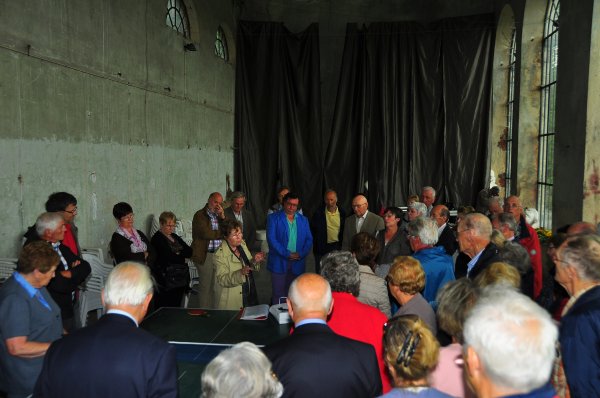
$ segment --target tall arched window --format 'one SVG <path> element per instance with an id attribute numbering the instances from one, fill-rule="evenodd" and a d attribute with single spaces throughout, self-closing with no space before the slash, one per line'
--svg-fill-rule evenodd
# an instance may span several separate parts
<path id="1" fill-rule="evenodd" d="M 167 5 L 166 21 L 166 25 L 172 28 L 185 37 L 190 39 L 190 27 L 187 12 L 185 5 L 182 0 L 168 0 Z"/>
<path id="2" fill-rule="evenodd" d="M 507 106 L 506 151 L 505 189 L 505 198 L 511 195 L 512 156 L 513 138 L 513 123 L 515 94 L 515 72 L 517 55 L 516 57 L 516 29 L 513 28 L 511 36 L 511 43 L 509 49 L 509 68 Z"/>
<path id="3" fill-rule="evenodd" d="M 560 0 L 550 0 L 547 7 L 544 26 L 542 72 L 541 84 L 540 127 L 538 146 L 538 171 L 537 194 L 537 205 L 540 216 L 540 226 L 551 229 L 552 223 L 552 203 L 553 183 L 555 127 L 556 91 L 558 56 L 559 14 Z"/>
<path id="4" fill-rule="evenodd" d="M 215 55 L 222 59 L 227 63 L 229 59 L 229 56 L 226 37 L 224 32 L 221 26 L 219 26 L 216 33 L 215 44 Z"/>

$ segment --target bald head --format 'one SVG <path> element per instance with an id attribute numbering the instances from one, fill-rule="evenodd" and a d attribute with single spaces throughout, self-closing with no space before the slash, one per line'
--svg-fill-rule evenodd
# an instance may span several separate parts
<path id="1" fill-rule="evenodd" d="M 368 209 L 368 202 L 365 196 L 361 195 L 358 195 L 353 198 L 352 203 L 352 207 L 353 211 L 357 217 L 361 217 L 365 214 Z"/>
<path id="2" fill-rule="evenodd" d="M 295 323 L 307 318 L 314 318 L 326 320 L 328 315 L 332 309 L 332 295 L 330 285 L 324 278 L 319 275 L 311 273 L 305 273 L 296 278 L 292 283 L 289 290 L 287 302 L 290 315 Z"/>
<path id="3" fill-rule="evenodd" d="M 447 223 L 449 216 L 449 212 L 448 208 L 444 205 L 437 205 L 432 208 L 431 215 L 430 213 L 431 218 L 435 220 L 438 227 L 440 227 L 446 223 Z"/>
<path id="4" fill-rule="evenodd" d="M 567 229 L 567 236 L 583 235 L 588 234 L 595 234 L 596 232 L 596 227 L 592 224 L 588 222 L 581 221 L 573 224 Z"/>

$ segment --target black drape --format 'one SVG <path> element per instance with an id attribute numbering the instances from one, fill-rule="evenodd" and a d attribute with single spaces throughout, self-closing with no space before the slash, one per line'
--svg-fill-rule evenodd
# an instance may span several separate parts
<path id="1" fill-rule="evenodd" d="M 491 73 L 494 36 L 494 18 L 492 14 L 448 19 L 428 24 L 408 22 L 374 23 L 360 30 L 355 24 L 348 24 L 331 135 L 328 143 L 325 161 L 325 185 L 335 187 L 343 204 L 348 205 L 355 192 L 363 191 L 368 181 L 368 197 L 372 209 L 394 204 L 404 204 L 408 195 L 419 192 L 422 185 L 432 185 L 438 192 L 438 202 L 475 203 L 477 193 L 485 184 L 491 93 Z"/>
<path id="2" fill-rule="evenodd" d="M 291 34 L 282 23 L 239 21 L 237 34 L 236 103 L 234 140 L 235 144 L 234 159 L 235 187 L 246 192 L 251 210 L 255 213 L 258 224 L 264 227 L 267 209 L 275 200 L 276 190 L 279 185 L 287 185 L 300 194 L 302 207 L 306 213 L 312 213 L 312 209 L 321 203 L 321 190 L 323 174 L 320 87 L 318 25 L 313 24 L 300 34 Z"/>

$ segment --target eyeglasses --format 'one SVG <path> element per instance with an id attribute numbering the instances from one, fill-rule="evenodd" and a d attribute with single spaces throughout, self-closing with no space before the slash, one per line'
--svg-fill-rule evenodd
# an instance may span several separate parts
<path id="1" fill-rule="evenodd" d="M 134 217 L 134 213 L 131 213 L 127 215 L 122 217 L 121 220 L 132 220 Z"/>
<path id="2" fill-rule="evenodd" d="M 165 227 L 170 228 L 176 228 L 176 224 L 165 224 Z"/>
<path id="3" fill-rule="evenodd" d="M 472 229 L 473 228 L 465 228 L 467 229 L 459 230 L 457 228 L 456 234 L 457 236 L 462 233 Z"/>
<path id="4" fill-rule="evenodd" d="M 77 213 L 78 209 L 78 207 L 76 206 L 71 210 L 63 210 L 63 211 L 68 213 L 73 214 Z"/>
<path id="5" fill-rule="evenodd" d="M 361 204 L 354 204 L 353 203 L 352 208 L 357 208 L 367 205 L 367 203 L 363 203 Z"/>

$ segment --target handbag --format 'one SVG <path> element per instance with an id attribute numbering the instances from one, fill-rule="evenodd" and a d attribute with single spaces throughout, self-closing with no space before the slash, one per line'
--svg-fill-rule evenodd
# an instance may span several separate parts
<path id="1" fill-rule="evenodd" d="M 165 269 L 164 276 L 164 286 L 166 291 L 172 290 L 172 289 L 184 287 L 189 285 L 190 278 L 188 265 L 184 264 L 174 264 L 170 263 Z"/>

